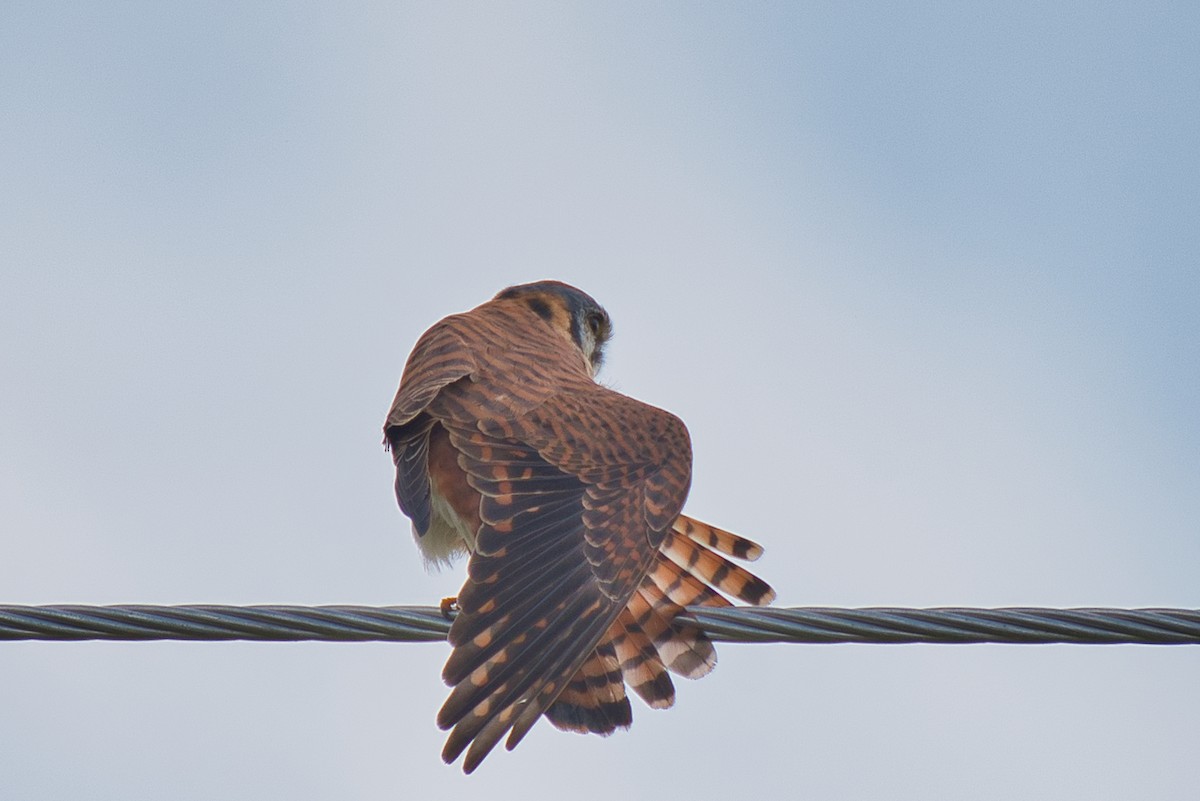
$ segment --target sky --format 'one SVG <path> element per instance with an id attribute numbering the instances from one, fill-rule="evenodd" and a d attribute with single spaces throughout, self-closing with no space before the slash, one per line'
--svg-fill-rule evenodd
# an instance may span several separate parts
<path id="1" fill-rule="evenodd" d="M 789 605 L 1200 607 L 1200 128 L 1200 11 L 1191 3 L 519 3 L 9 3 L 0 18 L 0 603 L 434 604 L 459 588 L 463 568 L 427 574 L 394 498 L 380 428 L 410 347 L 428 326 L 513 284 L 552 277 L 578 285 L 607 307 L 616 327 L 601 380 L 685 419 L 696 451 L 689 513 L 762 542 L 757 569 Z M 635 708 L 633 729 L 602 740 L 538 726 L 515 752 L 495 754 L 470 778 L 439 762 L 442 644 L 0 643 L 0 796 L 17 799 L 375 799 L 672 797 L 1182 799 L 1195 797 L 1200 650 L 1186 647 L 722 645 L 714 674 L 681 685 L 674 710 Z"/>

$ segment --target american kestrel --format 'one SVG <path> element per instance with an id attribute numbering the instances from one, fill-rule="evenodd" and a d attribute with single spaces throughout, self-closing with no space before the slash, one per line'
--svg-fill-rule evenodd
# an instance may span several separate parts
<path id="1" fill-rule="evenodd" d="M 633 721 L 625 682 L 653 709 L 672 706 L 675 692 L 667 671 L 692 679 L 707 674 L 716 662 L 714 646 L 703 632 L 677 619 L 686 605 L 730 606 L 719 591 L 752 604 L 769 604 L 775 593 L 765 582 L 725 557 L 755 560 L 763 549 L 753 542 L 680 514 L 690 485 L 692 453 L 687 429 L 679 418 L 595 382 L 611 330 L 609 315 L 588 294 L 558 281 L 543 281 L 507 288 L 476 309 L 440 320 L 419 339 L 408 361 L 383 430 L 396 467 L 396 494 L 427 564 L 443 564 L 467 554 L 467 580 L 459 592 L 443 679 L 453 688 L 437 717 L 439 727 L 451 730 L 441 756 L 450 764 L 467 748 L 463 771 L 472 772 L 505 734 L 511 751 L 543 714 L 559 729 L 607 735 Z"/>

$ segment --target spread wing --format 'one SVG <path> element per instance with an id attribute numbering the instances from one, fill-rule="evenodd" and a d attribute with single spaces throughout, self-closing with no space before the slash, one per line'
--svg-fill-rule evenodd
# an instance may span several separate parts
<path id="1" fill-rule="evenodd" d="M 507 748 L 513 748 L 587 664 L 598 686 L 611 686 L 619 669 L 617 645 L 602 642 L 650 571 L 687 495 L 692 451 L 686 429 L 675 416 L 586 381 L 569 387 L 517 417 L 487 415 L 486 399 L 470 381 L 446 385 L 429 404 L 427 412 L 445 428 L 470 485 L 480 493 L 480 528 L 449 639 L 454 649 L 442 676 L 454 688 L 438 716 L 439 726 L 452 730 L 442 755 L 450 763 L 469 747 L 463 769 L 471 772 L 507 732 Z M 606 711 L 617 725 L 628 725 L 628 702 L 622 690 L 606 696 Z M 567 722 L 570 707 L 564 704 L 556 722 Z"/>

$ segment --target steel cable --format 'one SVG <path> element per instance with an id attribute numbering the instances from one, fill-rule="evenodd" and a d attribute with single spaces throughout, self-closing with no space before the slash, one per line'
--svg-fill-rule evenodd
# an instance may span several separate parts
<path id="1" fill-rule="evenodd" d="M 775 643 L 941 643 L 1200 644 L 1200 610 L 1183 609 L 1047 608 L 834 608 L 830 607 L 736 608 L 691 607 L 681 621 L 694 623 L 717 641 Z M 208 605 L 159 606 L 141 605 L 95 606 L 67 605 L 39 606 L 0 605 L 0 640 L 117 641 L 175 640 L 210 641 L 445 641 L 451 621 L 436 606 L 242 606 Z"/>

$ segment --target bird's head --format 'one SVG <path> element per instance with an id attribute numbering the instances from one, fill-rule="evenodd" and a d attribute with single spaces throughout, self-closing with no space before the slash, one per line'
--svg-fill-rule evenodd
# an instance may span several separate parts
<path id="1" fill-rule="evenodd" d="M 588 294 L 572 286 L 558 281 L 548 280 L 508 287 L 496 295 L 496 300 L 517 300 L 523 302 L 553 329 L 573 343 L 582 353 L 592 375 L 597 373 L 603 361 L 604 347 L 612 333 L 611 321 L 607 312 Z"/>

